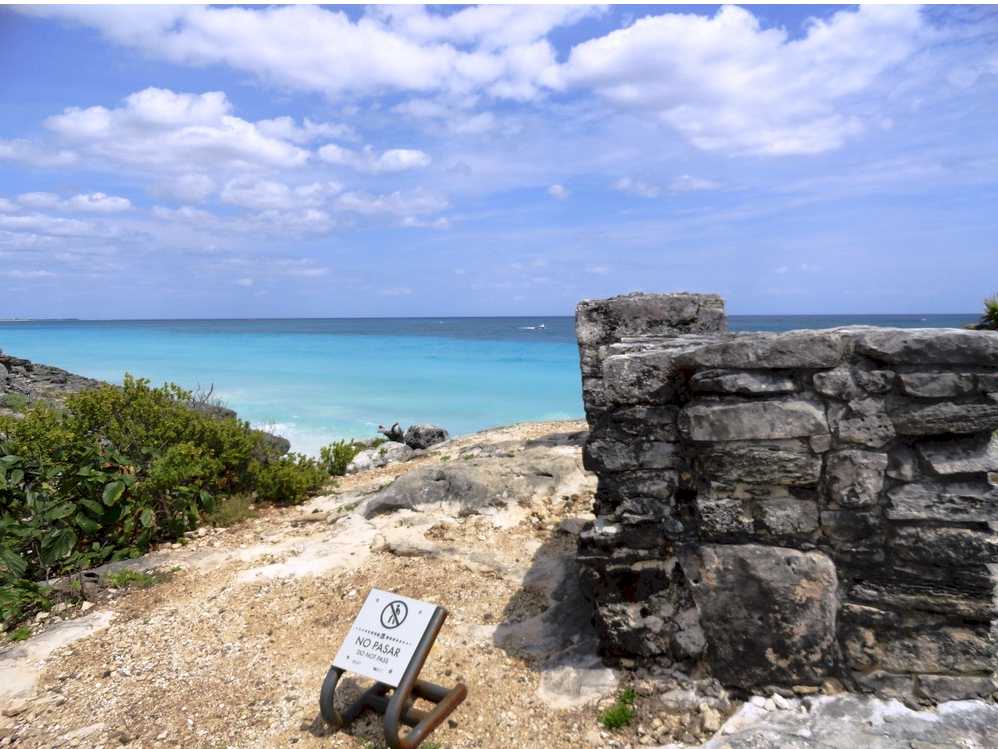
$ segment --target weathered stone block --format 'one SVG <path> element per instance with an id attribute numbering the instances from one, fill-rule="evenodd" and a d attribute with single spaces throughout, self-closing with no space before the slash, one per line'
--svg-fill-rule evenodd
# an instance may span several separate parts
<path id="1" fill-rule="evenodd" d="M 653 350 L 649 351 L 610 356 L 604 361 L 603 370 L 607 403 L 612 405 L 629 404 L 664 404 L 675 398 L 685 387 L 685 382 L 673 365 L 675 355 L 670 351 Z"/>
<path id="2" fill-rule="evenodd" d="M 890 544 L 895 556 L 902 559 L 929 564 L 947 566 L 962 566 L 968 564 L 998 562 L 998 534 L 990 531 L 981 531 L 962 528 L 946 528 L 901 527 L 895 529 Z"/>
<path id="3" fill-rule="evenodd" d="M 674 468 L 679 464 L 678 445 L 673 442 L 642 442 L 628 443 L 616 441 L 592 440 L 586 442 L 583 455 L 584 467 L 588 470 L 614 472 L 642 469 L 661 469 Z"/>
<path id="4" fill-rule="evenodd" d="M 779 537 L 793 537 L 798 539 L 808 537 L 817 530 L 819 516 L 817 502 L 790 498 L 775 498 L 760 501 L 755 504 L 755 515 L 764 533 Z"/>
<path id="5" fill-rule="evenodd" d="M 778 484 L 805 486 L 816 484 L 820 476 L 821 459 L 800 443 L 786 443 L 778 445 L 742 444 L 726 443 L 701 452 L 695 460 L 696 466 L 705 478 L 730 482 Z"/>
<path id="6" fill-rule="evenodd" d="M 576 335 L 580 344 L 588 346 L 618 340 L 624 337 L 652 333 L 657 335 L 723 331 L 725 327 L 724 302 L 719 295 L 682 293 L 666 294 L 633 293 L 605 299 L 584 300 L 576 307 Z"/>
<path id="7" fill-rule="evenodd" d="M 892 388 L 895 377 L 894 372 L 877 370 L 869 371 L 842 366 L 825 372 L 816 373 L 812 379 L 816 390 L 823 395 L 843 400 L 853 400 L 866 397 L 871 394 L 882 394 L 887 392 Z"/>
<path id="8" fill-rule="evenodd" d="M 848 545 L 863 541 L 875 541 L 879 546 L 879 534 L 883 531 L 879 513 L 848 510 L 832 511 L 823 509 L 820 513 L 820 523 L 823 533 L 831 540 L 841 545 Z"/>
<path id="9" fill-rule="evenodd" d="M 758 333 L 734 335 L 718 342 L 700 346 L 677 357 L 677 365 L 686 368 L 771 369 L 790 369 L 799 368 L 822 369 L 834 367 L 840 362 L 845 352 L 846 342 L 843 335 L 835 331 L 806 331 L 802 330 L 776 334 Z"/>
<path id="10" fill-rule="evenodd" d="M 690 381 L 690 389 L 696 393 L 716 393 L 749 395 L 793 393 L 797 388 L 794 378 L 786 374 L 762 372 L 733 372 L 726 370 L 706 370 L 695 373 Z"/>
<path id="11" fill-rule="evenodd" d="M 998 683 L 993 676 L 960 676 L 932 675 L 924 674 L 917 677 L 916 694 L 928 702 L 935 703 L 957 700 L 978 699 L 987 699 L 998 690 Z"/>
<path id="12" fill-rule="evenodd" d="M 745 501 L 737 499 L 697 500 L 697 510 L 700 522 L 699 529 L 702 538 L 709 540 L 720 540 L 730 537 L 750 535 L 753 531 L 753 518 Z"/>
<path id="13" fill-rule="evenodd" d="M 697 401 L 680 412 L 680 430 L 690 439 L 697 442 L 763 439 L 784 439 L 824 434 L 828 432 L 828 426 L 823 409 L 817 404 L 802 399 L 740 403 L 708 402 Z"/>
<path id="14" fill-rule="evenodd" d="M 829 558 L 818 552 L 806 553 L 790 549 L 750 545 L 735 546 L 704 545 L 683 550 L 680 561 L 700 613 L 700 623 L 708 643 L 707 655 L 715 676 L 724 683 L 744 686 L 777 683 L 816 684 L 833 674 L 836 666 L 835 629 L 837 580 L 834 566 Z"/>
<path id="15" fill-rule="evenodd" d="M 882 447 L 895 437 L 895 429 L 882 401 L 874 398 L 867 398 L 848 402 L 848 404 L 831 404 L 828 409 L 828 420 L 832 434 L 839 443 L 863 445 L 876 448 Z"/>
<path id="16" fill-rule="evenodd" d="M 957 575 L 950 571 L 936 570 L 937 576 L 932 576 L 933 569 L 921 566 L 913 570 L 879 567 L 883 571 L 883 577 L 864 576 L 861 581 L 850 586 L 848 593 L 850 600 L 903 610 L 923 612 L 984 622 L 989 621 L 995 614 L 991 577 L 982 575 L 986 568 L 961 568 Z M 844 561 L 850 563 L 856 560 L 850 558 Z"/>
<path id="17" fill-rule="evenodd" d="M 958 329 L 870 329 L 854 334 L 856 351 L 876 360 L 891 363 L 916 364 L 968 364 L 980 366 L 998 366 L 998 333 L 983 331 L 970 331 Z"/>
<path id="18" fill-rule="evenodd" d="M 943 373 L 910 373 L 900 375 L 902 390 L 907 394 L 915 397 L 930 398 L 955 397 L 971 393 L 975 390 L 975 375 L 968 373 L 963 373 L 941 372 Z"/>
<path id="19" fill-rule="evenodd" d="M 925 482 L 902 485 L 888 491 L 889 503 L 886 513 L 891 520 L 927 520 L 961 522 L 979 522 L 998 521 L 998 489 L 985 481 L 943 483 Z"/>
<path id="20" fill-rule="evenodd" d="M 969 438 L 939 442 L 921 443 L 916 447 L 922 458 L 936 475 L 947 476 L 960 474 L 983 473 L 998 471 L 998 435 L 988 434 Z"/>
<path id="21" fill-rule="evenodd" d="M 983 627 L 937 627 L 921 630 L 891 629 L 886 631 L 873 628 L 845 625 L 842 642 L 850 668 L 860 670 L 877 669 L 891 672 L 912 673 L 969 673 L 991 670 L 992 646 L 988 630 Z"/>
<path id="22" fill-rule="evenodd" d="M 875 505 L 883 487 L 884 477 L 888 462 L 887 454 L 856 450 L 845 450 L 829 453 L 825 473 L 825 496 L 830 503 L 848 507 L 861 507 Z"/>
<path id="23" fill-rule="evenodd" d="M 998 373 L 990 374 L 981 373 L 977 375 L 977 385 L 979 390 L 988 393 L 998 392 Z"/>
<path id="24" fill-rule="evenodd" d="M 679 481 L 678 473 L 673 470 L 663 470 L 655 471 L 642 470 L 616 473 L 600 476 L 598 494 L 611 495 L 621 498 L 631 498 L 648 497 L 666 500 L 672 497 Z"/>
<path id="25" fill-rule="evenodd" d="M 617 408 L 610 414 L 605 427 L 601 423 L 593 431 L 608 431 L 616 436 L 618 434 L 650 439 L 654 441 L 674 441 L 679 437 L 676 423 L 679 408 L 675 406 L 650 406 L 639 405 Z"/>
<path id="26" fill-rule="evenodd" d="M 914 436 L 927 435 L 962 434 L 992 431 L 998 428 L 998 403 L 959 403 L 943 402 L 930 405 L 920 405 L 908 403 L 893 404 L 889 411 L 890 417 L 897 434 Z"/>

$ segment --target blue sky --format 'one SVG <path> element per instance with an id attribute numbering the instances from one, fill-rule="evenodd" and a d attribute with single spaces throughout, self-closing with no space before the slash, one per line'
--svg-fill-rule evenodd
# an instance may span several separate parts
<path id="1" fill-rule="evenodd" d="M 638 289 L 714 291 L 725 295 L 731 313 L 973 312 L 998 286 L 998 12 L 989 8 L 875 6 L 349 7 L 179 7 L 0 9 L 0 234 L 0 316 L 221 317 L 392 315 L 569 314 L 579 299 Z"/>

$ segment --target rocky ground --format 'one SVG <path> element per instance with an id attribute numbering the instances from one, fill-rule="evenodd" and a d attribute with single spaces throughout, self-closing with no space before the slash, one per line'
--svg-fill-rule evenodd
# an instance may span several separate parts
<path id="1" fill-rule="evenodd" d="M 0 746 L 34 747 L 382 747 L 380 721 L 368 715 L 343 733 L 330 733 L 318 718 L 317 695 L 330 661 L 369 588 L 378 587 L 445 605 L 451 612 L 423 675 L 446 686 L 462 679 L 470 689 L 468 699 L 430 739 L 445 749 L 517 747 L 557 748 L 658 746 L 676 742 L 731 749 L 772 746 L 871 747 L 996 746 L 998 708 L 980 702 L 950 704 L 915 714 L 897 703 L 843 696 L 761 696 L 742 705 L 709 679 L 694 680 L 666 669 L 625 672 L 608 669 L 596 657 L 590 614 L 577 589 L 574 561 L 578 530 L 590 517 L 594 479 L 580 467 L 581 421 L 517 425 L 445 442 L 410 461 L 344 477 L 329 494 L 292 509 L 261 508 L 256 517 L 229 529 L 207 530 L 116 568 L 159 572 L 158 585 L 121 592 L 87 584 L 88 599 L 37 622 L 32 638 L 0 650 Z M 627 686 L 636 690 L 635 720 L 614 732 L 600 726 L 599 715 Z"/>

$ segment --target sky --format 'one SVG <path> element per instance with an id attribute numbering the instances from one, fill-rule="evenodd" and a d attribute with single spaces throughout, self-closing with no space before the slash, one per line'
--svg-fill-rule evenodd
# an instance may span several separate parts
<path id="1" fill-rule="evenodd" d="M 998 8 L 945 6 L 349 6 L 0 7 L 0 251 L 0 317 L 132 318 L 570 314 L 579 300 L 636 290 L 720 292 L 732 314 L 969 312 L 998 289 Z"/>

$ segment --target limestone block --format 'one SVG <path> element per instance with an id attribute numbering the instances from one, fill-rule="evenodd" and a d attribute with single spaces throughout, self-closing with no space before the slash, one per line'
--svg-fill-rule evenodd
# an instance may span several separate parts
<path id="1" fill-rule="evenodd" d="M 994 431 L 998 426 L 998 403 L 963 403 L 943 402 L 930 405 L 922 405 L 906 402 L 892 404 L 889 413 L 897 434 L 914 436 L 929 435 L 963 434 Z"/>
<path id="2" fill-rule="evenodd" d="M 961 528 L 900 527 L 895 529 L 890 544 L 895 557 L 911 561 L 944 566 L 960 566 L 969 564 L 998 562 L 998 534 L 991 531 L 983 531 Z"/>
<path id="3" fill-rule="evenodd" d="M 891 520 L 927 520 L 961 522 L 979 522 L 998 521 L 998 488 L 984 481 L 972 482 L 968 481 L 947 483 L 935 482 L 922 482 L 901 485 L 888 491 L 889 503 L 886 513 Z"/>
<path id="4" fill-rule="evenodd" d="M 909 364 L 968 364 L 982 366 L 998 366 L 998 333 L 985 331 L 970 331 L 958 329 L 868 329 L 854 335 L 856 351 L 878 361 Z"/>
<path id="5" fill-rule="evenodd" d="M 930 398 L 955 397 L 971 393 L 975 390 L 975 375 L 968 373 L 939 372 L 941 373 L 909 373 L 900 375 L 902 390 L 907 394 L 915 397 Z"/>
<path id="6" fill-rule="evenodd" d="M 797 388 L 794 378 L 788 374 L 761 372 L 734 372 L 726 370 L 711 369 L 698 372 L 690 379 L 690 389 L 696 393 L 718 393 L 751 395 L 793 393 Z"/>
<path id="7" fill-rule="evenodd" d="M 792 498 L 775 498 L 757 502 L 755 506 L 755 515 L 763 531 L 773 536 L 799 538 L 808 536 L 818 529 L 819 517 L 817 502 Z"/>
<path id="8" fill-rule="evenodd" d="M 753 518 L 745 501 L 737 499 L 721 499 L 711 500 L 697 499 L 697 510 L 700 521 L 699 529 L 702 538 L 709 540 L 718 540 L 733 536 L 747 536 L 753 532 Z"/>
<path id="9" fill-rule="evenodd" d="M 812 453 L 804 444 L 797 442 L 777 444 L 750 443 L 727 443 L 711 447 L 697 455 L 695 465 L 705 478 L 733 483 L 760 483 L 805 486 L 817 484 L 821 469 L 821 459 Z"/>
<path id="10" fill-rule="evenodd" d="M 715 676 L 724 683 L 743 686 L 778 683 L 815 684 L 834 673 L 835 666 L 835 625 L 837 580 L 834 564 L 822 553 L 753 545 L 703 545 L 683 551 L 680 561 L 700 613 L 700 623 L 707 641 L 707 656 Z"/>
<path id="11" fill-rule="evenodd" d="M 849 666 L 855 669 L 880 669 L 892 672 L 963 673 L 991 670 L 992 647 L 987 627 L 937 627 L 929 629 L 891 629 L 887 630 L 844 624 L 842 642 Z"/>
<path id="12" fill-rule="evenodd" d="M 823 395 L 843 400 L 852 400 L 865 397 L 870 394 L 882 394 L 888 392 L 893 385 L 895 374 L 891 371 L 868 371 L 843 366 L 824 372 L 816 373 L 812 379 L 816 390 Z"/>
<path id="13" fill-rule="evenodd" d="M 846 340 L 841 333 L 834 331 L 792 331 L 778 334 L 756 333 L 735 335 L 720 341 L 700 346 L 678 355 L 676 361 L 678 366 L 690 368 L 772 369 L 792 369 L 801 368 L 822 369 L 834 367 L 841 361 L 846 349 Z"/>
<path id="14" fill-rule="evenodd" d="M 992 433 L 969 438 L 937 442 L 922 443 L 916 446 L 918 453 L 936 475 L 945 476 L 960 474 L 998 472 L 998 436 Z"/>
<path id="15" fill-rule="evenodd" d="M 692 440 L 697 442 L 763 439 L 770 440 L 812 436 L 828 433 L 828 425 L 821 405 L 805 400 L 781 400 L 743 403 L 709 402 L 695 401 L 680 412 L 680 429 Z"/>
<path id="16" fill-rule="evenodd" d="M 882 400 L 873 397 L 851 401 L 847 404 L 831 404 L 828 409 L 828 420 L 832 434 L 839 443 L 864 445 L 875 448 L 882 447 L 895 437 L 894 426 L 886 411 Z"/>
<path id="17" fill-rule="evenodd" d="M 827 457 L 824 488 L 827 501 L 845 507 L 862 507 L 875 505 L 883 486 L 888 459 L 886 454 L 859 450 L 843 450 L 830 453 Z"/>

